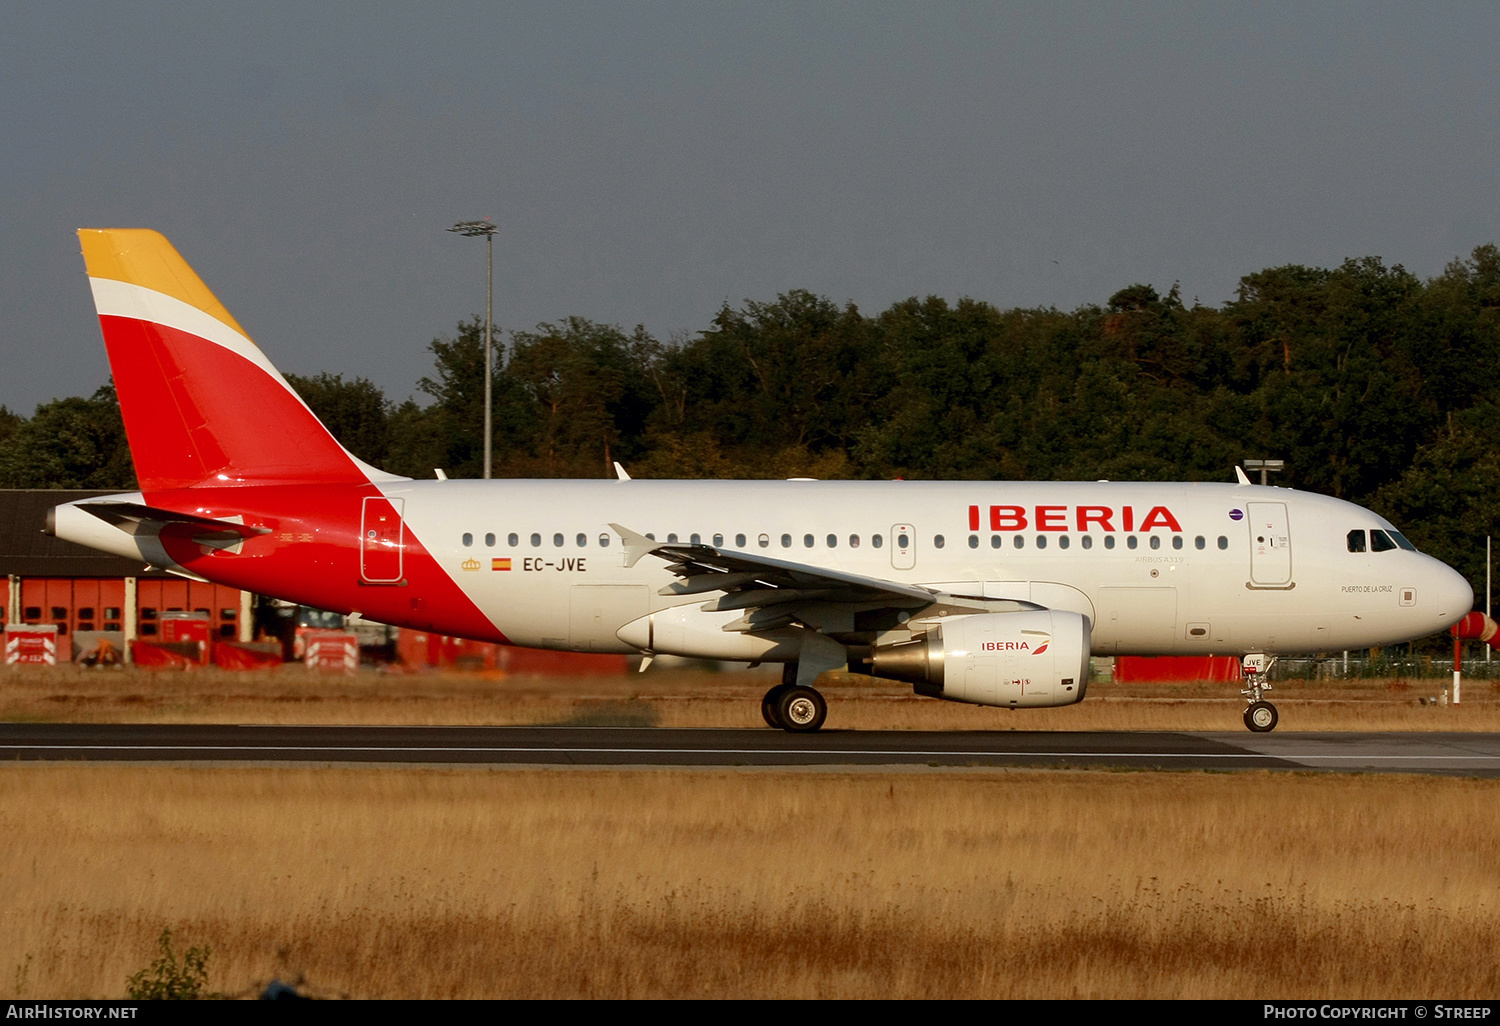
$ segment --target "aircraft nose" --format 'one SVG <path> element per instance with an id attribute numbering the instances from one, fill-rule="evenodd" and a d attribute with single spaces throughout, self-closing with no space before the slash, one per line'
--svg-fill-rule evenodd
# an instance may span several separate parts
<path id="1" fill-rule="evenodd" d="M 1444 628 L 1452 625 L 1473 609 L 1474 595 L 1471 585 L 1461 574 L 1437 560 L 1433 560 L 1434 565 L 1430 574 L 1431 580 L 1427 587 L 1433 600 L 1437 618 Z"/>

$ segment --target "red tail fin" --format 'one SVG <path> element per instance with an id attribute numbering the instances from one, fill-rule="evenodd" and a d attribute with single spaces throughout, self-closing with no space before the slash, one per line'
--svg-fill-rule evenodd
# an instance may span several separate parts
<path id="1" fill-rule="evenodd" d="M 79 234 L 138 479 L 144 492 L 206 484 L 267 483 L 357 483 L 390 477 L 353 458 L 330 434 L 162 234 L 143 229 L 81 229 Z"/>

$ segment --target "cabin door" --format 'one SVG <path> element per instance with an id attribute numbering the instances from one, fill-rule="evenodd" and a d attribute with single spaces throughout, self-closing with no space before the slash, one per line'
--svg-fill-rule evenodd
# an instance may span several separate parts
<path id="1" fill-rule="evenodd" d="M 1292 564 L 1287 507 L 1282 502 L 1252 502 L 1247 504 L 1247 514 L 1251 552 L 1251 584 L 1255 587 L 1290 587 L 1292 583 Z"/>

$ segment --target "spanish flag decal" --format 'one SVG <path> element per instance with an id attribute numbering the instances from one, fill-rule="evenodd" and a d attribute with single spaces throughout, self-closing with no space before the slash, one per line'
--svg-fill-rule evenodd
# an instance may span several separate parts
<path id="1" fill-rule="evenodd" d="M 492 571 L 510 571 L 512 562 L 510 558 L 492 558 Z"/>

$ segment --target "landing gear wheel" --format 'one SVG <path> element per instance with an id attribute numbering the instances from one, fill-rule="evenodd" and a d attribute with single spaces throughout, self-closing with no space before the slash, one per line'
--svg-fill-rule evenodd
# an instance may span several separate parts
<path id="1" fill-rule="evenodd" d="M 1274 705 L 1265 701 L 1258 701 L 1251 704 L 1244 713 L 1244 722 L 1249 731 L 1261 733 L 1272 731 L 1277 724 L 1279 717 Z"/>
<path id="2" fill-rule="evenodd" d="M 775 709 L 781 728 L 791 732 L 814 732 L 821 728 L 826 718 L 827 709 L 826 702 L 821 694 L 812 688 L 798 685 L 788 686 L 784 685 L 775 703 Z"/>
<path id="3" fill-rule="evenodd" d="M 786 729 L 780 718 L 778 707 L 781 696 L 790 685 L 778 684 L 770 689 L 762 699 L 761 710 L 765 722 L 774 729 Z"/>

